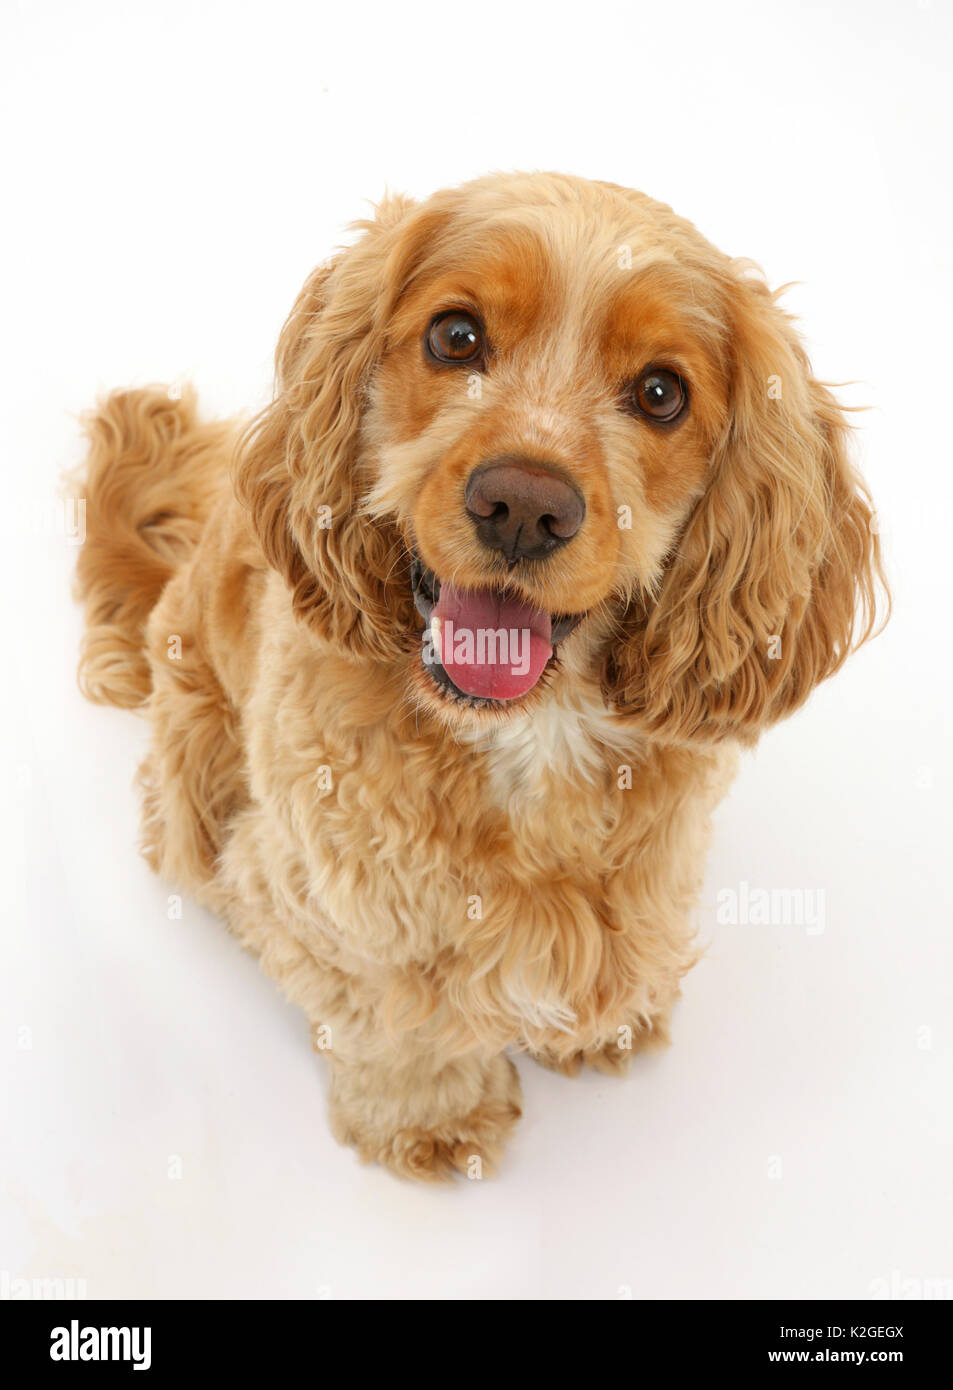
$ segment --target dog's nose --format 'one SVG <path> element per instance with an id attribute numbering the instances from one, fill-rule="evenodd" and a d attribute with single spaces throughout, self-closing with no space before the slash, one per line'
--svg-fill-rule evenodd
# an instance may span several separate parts
<path id="1" fill-rule="evenodd" d="M 488 548 L 502 551 L 509 561 L 541 558 L 567 542 L 578 532 L 585 514 L 585 503 L 577 489 L 546 464 L 516 459 L 502 459 L 477 468 L 469 478 L 465 492 L 465 506 L 480 539 Z"/>

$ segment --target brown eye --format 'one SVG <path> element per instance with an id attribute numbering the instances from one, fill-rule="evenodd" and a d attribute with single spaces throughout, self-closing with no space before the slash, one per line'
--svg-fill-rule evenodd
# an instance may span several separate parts
<path id="1" fill-rule="evenodd" d="M 450 311 L 435 318 L 431 324 L 425 341 L 428 352 L 437 361 L 447 363 L 472 363 L 483 355 L 484 345 L 483 330 L 476 318 L 469 314 L 459 311 Z"/>
<path id="2" fill-rule="evenodd" d="M 636 381 L 633 394 L 634 403 L 640 413 L 652 422 L 671 423 L 684 412 L 688 399 L 687 386 L 675 372 L 660 368 L 650 368 Z"/>

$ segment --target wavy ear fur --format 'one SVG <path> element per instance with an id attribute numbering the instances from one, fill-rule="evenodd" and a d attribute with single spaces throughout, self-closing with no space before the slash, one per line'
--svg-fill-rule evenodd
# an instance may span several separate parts
<path id="1" fill-rule="evenodd" d="M 838 669 L 851 649 L 872 635 L 878 582 L 886 593 L 872 508 L 863 483 L 848 460 L 846 418 L 831 393 L 813 378 L 807 357 L 791 326 L 764 285 L 731 269 L 725 280 L 731 325 L 732 376 L 728 426 L 713 455 L 709 484 L 681 537 L 654 606 L 631 605 L 622 616 L 623 639 L 610 651 L 603 674 L 607 699 L 658 736 L 677 741 L 731 737 L 753 742 L 761 728 L 797 709 L 815 685 Z"/>
<path id="2" fill-rule="evenodd" d="M 355 224 L 365 232 L 358 242 L 309 276 L 283 329 L 276 354 L 276 399 L 253 423 L 239 444 L 235 489 L 248 508 L 267 559 L 291 586 L 295 611 L 331 641 L 349 651 L 387 657 L 396 655 L 414 628 L 408 587 L 405 611 L 394 613 L 395 586 L 386 586 L 404 552 L 397 530 L 363 515 L 361 502 L 370 480 L 363 477 L 358 445 L 365 390 L 384 345 L 388 321 L 415 265 L 436 232 L 435 215 L 398 196 L 382 202 L 373 221 Z"/>

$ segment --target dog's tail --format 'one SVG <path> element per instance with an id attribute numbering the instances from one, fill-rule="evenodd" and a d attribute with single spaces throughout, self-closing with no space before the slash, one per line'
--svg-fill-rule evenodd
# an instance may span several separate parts
<path id="1" fill-rule="evenodd" d="M 198 420 L 194 392 L 189 388 L 179 395 L 160 386 L 112 393 L 84 421 L 90 448 L 85 468 L 71 481 L 71 490 L 85 506 L 85 540 L 78 553 L 76 595 L 85 602 L 86 629 L 81 648 L 79 679 L 84 695 L 96 702 L 136 708 L 150 695 L 151 677 L 145 650 L 144 626 L 166 583 L 196 547 L 205 521 L 225 476 L 234 427 L 227 422 L 203 423 Z"/>

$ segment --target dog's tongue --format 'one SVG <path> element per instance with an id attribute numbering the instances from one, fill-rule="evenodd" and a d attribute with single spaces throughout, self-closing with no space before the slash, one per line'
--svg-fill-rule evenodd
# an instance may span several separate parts
<path id="1" fill-rule="evenodd" d="M 448 584 L 443 584 L 431 617 L 431 631 L 437 656 L 455 686 L 466 694 L 503 701 L 516 699 L 525 694 L 535 685 L 552 654 L 550 615 L 513 598 L 491 591 L 459 592 Z"/>

